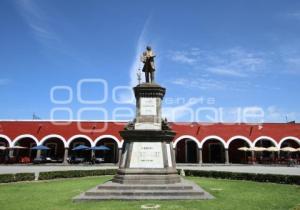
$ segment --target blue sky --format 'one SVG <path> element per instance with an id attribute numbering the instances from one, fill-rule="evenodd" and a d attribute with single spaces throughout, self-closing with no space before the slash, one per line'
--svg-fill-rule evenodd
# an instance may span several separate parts
<path id="1" fill-rule="evenodd" d="M 133 117 L 134 105 L 125 103 L 130 95 L 129 87 L 136 85 L 136 71 L 140 66 L 139 57 L 146 45 L 151 45 L 156 53 L 157 82 L 167 88 L 164 114 L 175 121 L 209 121 L 218 114 L 218 121 L 237 122 L 245 111 L 256 114 L 263 113 L 263 122 L 284 122 L 293 120 L 300 121 L 299 79 L 300 75 L 300 1 L 294 0 L 280 1 L 276 0 L 228 1 L 201 0 L 175 1 L 134 1 L 60 0 L 0 0 L 0 119 L 32 119 L 32 112 L 44 119 L 91 119 L 95 120 L 112 119 L 125 120 Z M 51 89 L 56 102 L 51 100 Z M 107 86 L 105 94 L 103 80 Z"/>

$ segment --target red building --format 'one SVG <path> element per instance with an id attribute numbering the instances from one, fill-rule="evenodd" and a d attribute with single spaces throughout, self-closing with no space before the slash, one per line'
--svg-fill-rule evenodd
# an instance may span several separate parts
<path id="1" fill-rule="evenodd" d="M 195 123 L 169 123 L 177 134 L 173 142 L 173 146 L 176 156 L 177 163 L 242 163 L 247 162 L 254 153 L 248 152 L 240 151 L 237 149 L 244 146 L 251 148 L 257 146 L 268 147 L 273 146 L 277 148 L 288 146 L 296 148 L 300 146 L 300 123 L 274 123 L 252 124 L 207 124 L 193 122 Z M 62 162 L 66 162 L 68 157 L 74 154 L 73 148 L 79 145 L 94 146 L 105 145 L 111 149 L 105 153 L 105 162 L 114 163 L 118 162 L 123 141 L 118 132 L 123 129 L 126 123 L 122 122 L 78 121 L 50 121 L 34 120 L 32 121 L 0 121 L 0 146 L 9 147 L 22 146 L 28 149 L 10 149 L 9 156 L 6 151 L 8 157 L 18 157 L 15 161 L 19 161 L 24 157 L 33 160 L 37 155 L 35 151 L 29 148 L 38 145 L 44 145 L 50 148 L 47 155 L 54 159 Z M 260 159 L 270 160 L 271 152 L 263 152 L 258 154 Z M 91 156 L 90 151 L 86 151 L 81 155 L 87 158 Z M 2 150 L 0 156 L 3 163 L 5 157 L 5 150 Z M 96 151 L 96 156 L 99 155 L 100 151 Z"/>

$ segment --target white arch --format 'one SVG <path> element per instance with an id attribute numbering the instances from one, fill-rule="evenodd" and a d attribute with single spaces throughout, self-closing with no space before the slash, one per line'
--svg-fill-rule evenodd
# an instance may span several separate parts
<path id="1" fill-rule="evenodd" d="M 102 135 L 98 137 L 97 137 L 94 142 L 94 146 L 95 145 L 100 141 L 104 139 L 108 139 L 106 138 L 112 139 L 117 143 L 118 147 L 118 148 L 122 148 L 122 144 L 123 144 L 118 138 L 112 135 Z"/>
<path id="2" fill-rule="evenodd" d="M 66 146 L 68 149 L 72 141 L 78 138 L 83 138 L 89 141 L 91 145 L 92 148 L 94 145 L 94 143 L 91 138 L 85 135 L 79 134 L 77 135 L 73 135 L 75 136 L 70 137 L 66 143 Z"/>
<path id="3" fill-rule="evenodd" d="M 18 141 L 24 138 L 30 138 L 35 141 L 36 145 L 40 144 L 39 143 L 38 139 L 34 136 L 30 134 L 22 134 L 24 135 L 20 135 L 15 138 L 12 143 L 12 146 L 15 146 Z"/>
<path id="4" fill-rule="evenodd" d="M 64 137 L 60 135 L 56 134 L 51 134 L 49 135 L 48 135 L 42 138 L 42 140 L 40 142 L 41 145 L 45 143 L 45 141 L 46 141 L 51 138 L 56 138 L 60 139 L 63 143 L 65 148 L 67 147 L 67 143 Z"/>
<path id="5" fill-rule="evenodd" d="M 8 146 L 11 147 L 12 146 L 12 142 L 10 138 L 7 136 L 3 134 L 0 134 L 0 138 L 1 138 L 5 139 L 8 143 Z"/>
<path id="6" fill-rule="evenodd" d="M 228 148 L 226 147 L 226 143 L 223 138 L 219 137 L 220 136 L 210 135 L 212 136 L 208 136 L 203 139 L 200 144 L 200 147 L 201 149 L 206 141 L 215 139 L 218 140 L 223 143 L 224 148 Z"/>
<path id="7" fill-rule="evenodd" d="M 268 136 L 261 136 L 257 138 L 256 138 L 252 145 L 253 148 L 257 142 L 261 140 L 268 140 L 272 142 L 275 146 L 276 147 L 278 148 L 278 143 L 272 138 Z"/>
<path id="8" fill-rule="evenodd" d="M 281 148 L 282 143 L 287 140 L 293 140 L 297 142 L 300 147 L 300 139 L 296 138 L 298 137 L 291 136 L 287 136 L 287 137 L 282 138 L 279 143 L 278 146 L 280 148 Z"/>
<path id="9" fill-rule="evenodd" d="M 200 143 L 198 139 L 192 136 L 188 135 L 184 135 L 179 137 L 173 142 L 173 149 L 175 149 L 178 142 L 183 139 L 188 139 L 192 140 L 196 143 L 198 148 L 200 148 Z"/>
<path id="10" fill-rule="evenodd" d="M 240 139 L 246 141 L 248 143 L 249 147 L 252 147 L 252 143 L 247 137 L 243 136 L 236 135 L 238 136 L 234 136 L 229 139 L 226 143 L 226 148 L 229 148 L 229 146 L 232 141 Z"/>

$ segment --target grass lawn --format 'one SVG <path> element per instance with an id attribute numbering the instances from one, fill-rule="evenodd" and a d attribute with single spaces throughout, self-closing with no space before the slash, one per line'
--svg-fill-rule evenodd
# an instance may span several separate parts
<path id="1" fill-rule="evenodd" d="M 274 184 L 268 183 L 259 183 L 247 181 L 223 180 L 219 179 L 187 177 L 201 186 L 217 198 L 213 200 L 185 201 L 109 201 L 80 203 L 74 203 L 71 201 L 72 197 L 98 184 L 109 180 L 112 176 L 103 176 L 101 177 L 94 177 L 36 182 L 4 184 L 0 184 L 0 209 L 5 210 L 35 210 L 39 209 L 44 210 L 67 210 L 71 209 L 78 210 L 116 209 L 125 210 L 141 209 L 141 205 L 151 203 L 161 205 L 160 209 L 186 209 L 190 210 L 195 209 L 222 209 L 235 210 L 240 209 L 244 210 L 251 209 L 300 209 L 300 186 Z"/>

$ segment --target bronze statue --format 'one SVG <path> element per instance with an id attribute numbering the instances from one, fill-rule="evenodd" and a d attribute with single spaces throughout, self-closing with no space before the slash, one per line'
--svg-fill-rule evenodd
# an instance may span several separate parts
<path id="1" fill-rule="evenodd" d="M 146 83 L 153 83 L 154 81 L 154 74 L 155 70 L 154 59 L 155 55 L 150 46 L 147 46 L 146 49 L 145 53 L 144 51 L 141 57 L 141 60 L 144 64 L 142 71 L 145 72 L 145 79 Z"/>

